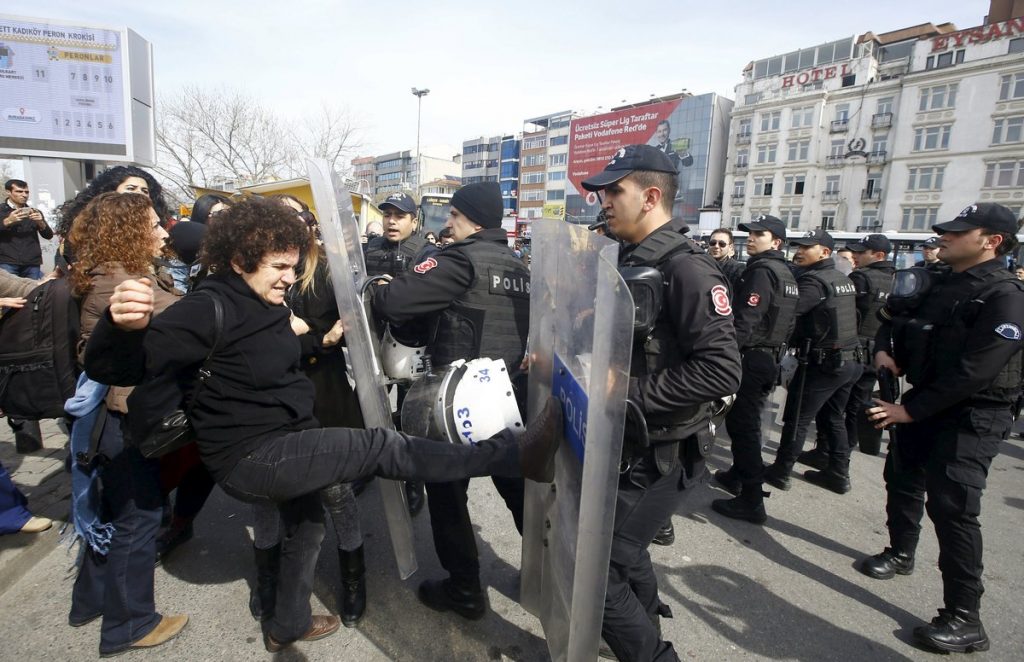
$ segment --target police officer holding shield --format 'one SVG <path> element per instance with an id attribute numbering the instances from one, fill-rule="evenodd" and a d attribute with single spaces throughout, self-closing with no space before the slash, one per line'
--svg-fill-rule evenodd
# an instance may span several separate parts
<path id="1" fill-rule="evenodd" d="M 851 448 L 859 445 L 862 452 L 871 455 L 877 455 L 880 448 L 880 434 L 869 427 L 864 409 L 869 404 L 877 379 L 873 364 L 874 338 L 880 325 L 878 314 L 884 305 L 891 289 L 895 268 L 893 262 L 886 258 L 892 249 L 890 240 L 883 234 L 870 234 L 859 241 L 848 245 L 854 256 L 856 267 L 849 276 L 856 289 L 856 303 L 858 318 L 858 333 L 864 354 L 864 371 L 852 388 L 846 409 L 846 429 Z"/>
<path id="2" fill-rule="evenodd" d="M 780 490 L 790 489 L 790 474 L 803 445 L 809 424 L 821 410 L 818 425 L 824 423 L 829 465 L 825 470 L 809 470 L 804 475 L 808 481 L 840 494 L 850 492 L 849 471 L 850 449 L 846 432 L 844 412 L 852 385 L 862 372 L 861 353 L 857 332 L 855 289 L 851 281 L 837 270 L 831 255 L 835 241 L 825 230 L 818 229 L 789 241 L 797 247 L 793 262 L 803 270 L 798 277 L 799 298 L 796 311 L 797 321 L 791 344 L 798 348 L 799 369 L 790 384 L 784 411 L 784 426 L 775 462 L 765 472 L 765 481 Z"/>
<path id="3" fill-rule="evenodd" d="M 676 229 L 682 220 L 672 219 L 671 210 L 676 191 L 676 169 L 666 155 L 653 146 L 633 145 L 620 149 L 602 172 L 582 182 L 584 189 L 600 193 L 609 229 L 621 240 L 620 267 L 650 267 L 660 272 L 661 304 L 651 317 L 654 324 L 634 337 L 628 397 L 634 416 L 628 417 L 621 478 L 619 482 L 602 636 L 619 660 L 678 660 L 671 643 L 661 640 L 657 619 L 670 613 L 660 600 L 648 547 L 653 536 L 679 505 L 681 491 L 701 481 L 706 473 L 704 456 L 711 449 L 710 402 L 735 393 L 740 383 L 740 365 L 726 280 L 710 257 Z"/>
<path id="4" fill-rule="evenodd" d="M 934 524 L 940 550 L 938 563 L 943 582 L 944 604 L 930 624 L 914 628 L 914 640 L 933 650 L 960 652 L 989 649 L 989 641 L 979 615 L 982 586 L 982 536 L 978 518 L 989 465 L 1012 426 L 1011 409 L 1020 392 L 1022 362 L 1021 341 L 1024 324 L 1024 286 L 1006 268 L 1004 258 L 1017 244 L 1018 220 L 1005 206 L 982 202 L 964 209 L 954 220 L 933 226 L 939 236 L 939 257 L 952 271 L 938 272 L 920 268 L 898 271 L 876 340 L 875 366 L 905 375 L 912 387 L 898 405 L 877 400 L 867 415 L 878 427 L 896 426 L 899 441 L 887 456 L 884 473 L 888 497 L 886 507 L 890 547 L 861 563 L 862 572 L 879 580 L 912 573 L 924 509 Z"/>
<path id="5" fill-rule="evenodd" d="M 742 357 L 743 371 L 737 398 L 725 420 L 732 448 L 733 464 L 729 469 L 715 472 L 715 481 L 737 498 L 714 500 L 711 508 L 725 516 L 761 524 L 767 519 L 763 503 L 762 415 L 766 400 L 776 384 L 780 362 L 794 327 L 799 290 L 781 247 L 786 238 L 786 226 L 780 219 L 769 215 L 761 215 L 749 223 L 740 224 L 739 228 L 749 233 L 746 249 L 750 258 L 737 283 L 733 299 L 736 336 Z"/>
<path id="6" fill-rule="evenodd" d="M 503 359 L 514 382 L 525 353 L 529 326 L 529 270 L 508 246 L 506 232 L 501 226 L 504 213 L 500 188 L 496 182 L 481 182 L 462 187 L 452 196 L 452 207 L 447 224 L 456 242 L 417 263 L 373 294 L 373 312 L 397 327 L 428 320 L 433 332 L 426 344 L 434 366 L 444 366 L 457 360 L 482 358 Z M 467 506 L 468 480 L 453 483 L 427 484 L 428 506 L 436 552 L 443 568 L 449 573 L 448 579 L 423 581 L 417 593 L 424 604 L 439 611 L 452 611 L 472 621 L 484 617 L 488 605 L 481 584 L 477 546 Z M 523 531 L 523 480 L 495 477 L 493 482 L 511 512 L 517 529 Z"/>

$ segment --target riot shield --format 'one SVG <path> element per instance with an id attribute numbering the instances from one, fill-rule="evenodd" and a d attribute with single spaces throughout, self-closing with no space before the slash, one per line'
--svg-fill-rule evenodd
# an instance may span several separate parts
<path id="1" fill-rule="evenodd" d="M 618 244 L 578 226 L 556 221 L 534 221 L 532 246 L 529 396 L 529 420 L 534 419 L 551 393 L 561 399 L 564 419 L 563 441 L 556 457 L 555 478 L 553 484 L 526 483 L 522 562 L 522 605 L 541 620 L 551 657 L 555 662 L 597 659 L 611 548 L 628 383 L 634 314 L 633 301 L 617 270 Z"/>
<path id="2" fill-rule="evenodd" d="M 364 421 L 367 427 L 395 429 L 379 355 L 378 341 L 362 298 L 362 289 L 366 273 L 358 226 L 354 214 L 350 195 L 323 159 L 310 159 L 308 163 L 309 179 L 319 218 L 321 231 L 350 360 L 348 368 L 352 373 Z M 378 483 L 400 578 L 406 579 L 417 570 L 412 524 L 406 504 L 402 482 L 380 479 Z"/>

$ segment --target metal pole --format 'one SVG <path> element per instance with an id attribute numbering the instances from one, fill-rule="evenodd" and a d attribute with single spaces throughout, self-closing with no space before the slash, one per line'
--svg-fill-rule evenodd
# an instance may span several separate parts
<path id="1" fill-rule="evenodd" d="M 417 188 L 423 185 L 422 179 L 421 170 L 422 163 L 420 150 L 421 148 L 421 120 L 422 98 L 431 92 L 428 88 L 420 89 L 413 87 L 411 91 L 413 95 L 417 96 L 418 100 L 417 127 L 417 144 L 416 149 L 417 157 L 416 161 L 417 167 L 416 166 Z"/>

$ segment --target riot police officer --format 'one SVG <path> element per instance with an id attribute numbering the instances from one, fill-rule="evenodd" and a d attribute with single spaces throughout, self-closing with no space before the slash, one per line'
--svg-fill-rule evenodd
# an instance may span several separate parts
<path id="1" fill-rule="evenodd" d="M 742 378 L 737 397 L 725 420 L 732 447 L 733 466 L 715 473 L 715 481 L 737 497 L 712 501 L 712 509 L 726 516 L 759 524 L 766 520 L 762 491 L 764 464 L 761 455 L 762 442 L 761 431 L 764 405 L 778 378 L 780 361 L 794 327 L 799 290 L 781 247 L 786 238 L 786 225 L 775 216 L 761 215 L 749 223 L 740 224 L 739 228 L 749 233 L 746 249 L 750 259 L 738 280 L 733 298 L 736 336 L 742 357 Z"/>
<path id="2" fill-rule="evenodd" d="M 382 235 L 370 238 L 364 246 L 364 255 L 367 276 L 387 275 L 394 276 L 407 270 L 411 264 L 417 264 L 438 249 L 417 232 L 416 202 L 409 196 L 402 193 L 395 193 L 388 196 L 379 206 L 383 216 Z M 424 504 L 424 486 L 421 482 L 405 482 L 405 488 L 409 511 L 414 516 L 420 512 Z M 398 385 L 398 402 L 400 407 L 407 387 Z"/>
<path id="3" fill-rule="evenodd" d="M 940 269 L 945 265 L 938 256 L 940 245 L 940 237 L 930 237 L 920 245 L 923 257 L 923 259 L 916 262 L 914 266 L 919 267 L 925 267 L 935 269 Z"/>
<path id="4" fill-rule="evenodd" d="M 623 470 L 619 483 L 602 636 L 619 660 L 678 660 L 671 643 L 661 640 L 657 618 L 671 613 L 658 597 L 657 581 L 648 551 L 651 539 L 679 504 L 681 491 L 703 480 L 706 473 L 704 455 L 711 449 L 710 402 L 735 393 L 740 381 L 740 365 L 726 280 L 710 257 L 678 230 L 682 219 L 672 219 L 671 210 L 677 187 L 677 171 L 666 155 L 653 146 L 633 145 L 620 149 L 602 172 L 582 182 L 583 188 L 603 195 L 602 206 L 610 229 L 622 243 L 619 267 L 651 267 L 661 272 L 663 298 L 652 328 L 634 339 L 628 398 L 645 425 L 627 421 Z M 644 439 L 639 432 L 644 427 L 651 433 Z"/>
<path id="5" fill-rule="evenodd" d="M 978 203 L 963 210 L 954 220 L 933 226 L 940 235 L 939 258 L 952 269 L 948 272 L 931 272 L 920 269 L 899 271 L 876 338 L 875 366 L 905 375 L 912 387 L 898 405 L 877 400 L 868 417 L 881 427 L 896 425 L 898 440 L 886 459 L 884 475 L 888 497 L 886 507 L 890 544 L 882 553 L 864 560 L 860 567 L 870 578 L 885 579 L 912 573 L 921 520 L 925 508 L 934 525 L 939 545 L 939 566 L 943 583 L 944 605 L 930 624 L 914 628 L 914 639 L 931 649 L 959 652 L 989 649 L 989 641 L 979 615 L 982 590 L 982 536 L 978 518 L 989 465 L 1012 426 L 1011 407 L 1020 393 L 1022 359 L 1020 351 L 1024 316 L 1024 286 L 1006 269 L 1003 257 L 1017 245 L 1018 222 L 1007 208 L 993 203 Z"/>
<path id="6" fill-rule="evenodd" d="M 838 271 L 831 256 L 835 241 L 826 231 L 819 229 L 789 241 L 797 247 L 793 262 L 802 269 L 798 279 L 799 298 L 796 311 L 797 321 L 791 344 L 797 347 L 800 366 L 789 387 L 784 412 L 784 426 L 775 462 L 765 471 L 765 481 L 782 491 L 790 489 L 790 473 L 803 445 L 808 426 L 820 409 L 819 425 L 824 423 L 829 465 L 824 471 L 808 470 L 804 475 L 808 481 L 840 494 L 850 491 L 849 470 L 850 450 L 845 428 L 844 411 L 853 384 L 862 371 L 857 327 L 854 284 Z"/>
<path id="7" fill-rule="evenodd" d="M 864 409 L 870 401 L 877 379 L 873 364 L 874 338 L 880 325 L 878 314 L 890 292 L 895 268 L 893 262 L 886 258 L 892 249 L 890 240 L 883 234 L 869 234 L 858 242 L 848 245 L 854 253 L 856 267 L 849 276 L 856 289 L 856 303 L 858 318 L 858 334 L 863 352 L 864 370 L 852 388 L 846 409 L 846 429 L 851 448 L 859 445 L 862 452 L 871 455 L 877 455 L 880 447 L 880 437 L 867 421 Z"/>
<path id="8" fill-rule="evenodd" d="M 513 378 L 517 375 L 525 354 L 529 325 L 529 270 L 508 246 L 506 233 L 501 226 L 504 214 L 500 188 L 496 182 L 481 182 L 462 187 L 452 196 L 452 207 L 446 227 L 451 229 L 455 243 L 423 260 L 374 293 L 373 311 L 394 325 L 404 325 L 429 318 L 433 332 L 427 340 L 427 350 L 435 366 L 444 366 L 457 360 L 481 358 L 503 359 Z M 467 505 L 468 482 L 427 484 L 428 506 L 436 552 L 443 568 L 449 573 L 448 579 L 423 581 L 417 593 L 424 604 L 439 611 L 453 611 L 468 619 L 479 619 L 487 612 L 486 596 L 481 585 L 477 547 Z M 517 529 L 522 532 L 523 480 L 496 477 L 492 480 L 512 514 Z"/>

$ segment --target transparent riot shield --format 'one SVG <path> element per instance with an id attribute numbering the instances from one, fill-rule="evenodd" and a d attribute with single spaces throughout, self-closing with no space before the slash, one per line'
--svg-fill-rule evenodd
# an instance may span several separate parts
<path id="1" fill-rule="evenodd" d="M 551 393 L 561 399 L 564 418 L 563 441 L 556 457 L 555 479 L 552 484 L 526 483 L 522 565 L 522 605 L 541 620 L 551 657 L 555 662 L 597 659 L 611 547 L 629 371 L 634 311 L 632 299 L 617 270 L 618 245 L 581 227 L 555 221 L 536 221 L 533 225 L 531 287 L 529 418 L 534 419 Z"/>
<path id="2" fill-rule="evenodd" d="M 323 159 L 310 159 L 308 163 L 309 178 L 319 217 L 321 231 L 350 360 L 348 368 L 352 373 L 364 421 L 367 427 L 395 429 L 379 355 L 379 347 L 361 294 L 366 272 L 357 221 L 354 216 L 350 194 Z M 402 579 L 406 579 L 417 570 L 412 524 L 406 503 L 403 486 L 400 482 L 380 479 L 378 483 L 397 565 Z"/>

